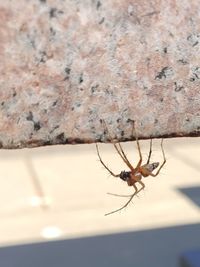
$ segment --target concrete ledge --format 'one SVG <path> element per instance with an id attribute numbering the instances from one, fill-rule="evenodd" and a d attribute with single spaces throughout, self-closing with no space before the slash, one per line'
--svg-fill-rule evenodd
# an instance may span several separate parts
<path id="1" fill-rule="evenodd" d="M 200 63 L 199 59 L 200 49 L 200 21 L 199 12 L 200 0 L 173 1 L 155 0 L 118 1 L 114 0 L 57 1 L 47 0 L 29 1 L 28 6 L 26 0 L 22 0 L 16 5 L 15 1 L 1 1 L 0 6 L 0 110 L 0 148 L 17 148 L 56 144 L 75 143 L 90 143 L 98 141 L 107 142 L 108 138 L 100 122 L 103 118 L 107 123 L 111 134 L 122 141 L 134 139 L 131 135 L 130 125 L 126 120 L 131 119 L 136 120 L 138 138 L 150 138 L 184 136 L 200 136 Z"/>

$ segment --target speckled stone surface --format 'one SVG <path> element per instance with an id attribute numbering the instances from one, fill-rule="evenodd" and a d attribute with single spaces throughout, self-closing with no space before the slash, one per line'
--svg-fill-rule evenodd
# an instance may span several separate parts
<path id="1" fill-rule="evenodd" d="M 0 147 L 5 148 L 30 147 L 50 144 L 107 141 L 107 136 L 100 120 L 104 118 L 112 136 L 116 136 L 120 140 L 131 139 L 131 127 L 127 120 L 132 119 L 136 121 L 137 133 L 140 138 L 180 136 L 200 136 L 200 0 L 131 0 L 41 0 L 1 1 L 0 0 Z"/>

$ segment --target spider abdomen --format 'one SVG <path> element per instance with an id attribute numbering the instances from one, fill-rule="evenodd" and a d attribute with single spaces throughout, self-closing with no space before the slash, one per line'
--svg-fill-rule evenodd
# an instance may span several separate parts
<path id="1" fill-rule="evenodd" d="M 159 162 L 153 162 L 155 163 L 147 164 L 146 164 L 140 167 L 140 171 L 143 177 L 146 177 L 150 175 L 150 173 L 159 166 Z"/>

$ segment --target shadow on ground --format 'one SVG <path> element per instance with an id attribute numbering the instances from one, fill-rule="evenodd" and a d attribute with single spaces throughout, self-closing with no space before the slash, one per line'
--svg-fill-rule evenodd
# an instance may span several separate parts
<path id="1" fill-rule="evenodd" d="M 200 207 L 200 186 L 194 186 L 192 187 L 178 188 L 179 191 L 186 196 L 192 201 L 193 201 L 193 203 Z"/>
<path id="2" fill-rule="evenodd" d="M 0 265 L 3 267 L 20 267 L 24 266 L 33 267 L 55 267 L 78 266 L 87 267 L 91 266 L 100 267 L 104 266 L 105 267 L 127 267 L 131 266 L 140 267 L 174 267 L 179 266 L 179 256 L 185 251 L 189 249 L 200 248 L 200 224 L 193 224 L 188 225 L 148 230 L 106 235 L 83 238 L 62 240 L 56 241 L 36 243 L 23 245 L 9 246 L 0 248 Z"/>

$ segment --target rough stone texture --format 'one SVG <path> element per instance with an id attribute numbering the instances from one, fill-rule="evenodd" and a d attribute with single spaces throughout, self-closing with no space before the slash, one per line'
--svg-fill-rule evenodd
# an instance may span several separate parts
<path id="1" fill-rule="evenodd" d="M 200 0 L 122 0 L 56 0 L 36 0 L 6 1 L 0 0 L 0 143 L 2 148 L 29 147 L 50 144 L 106 141 L 106 133 L 99 119 L 106 121 L 112 135 L 117 137 L 121 140 L 127 140 L 131 138 L 131 129 L 127 119 L 135 119 L 139 138 L 181 136 L 200 136 Z"/>

